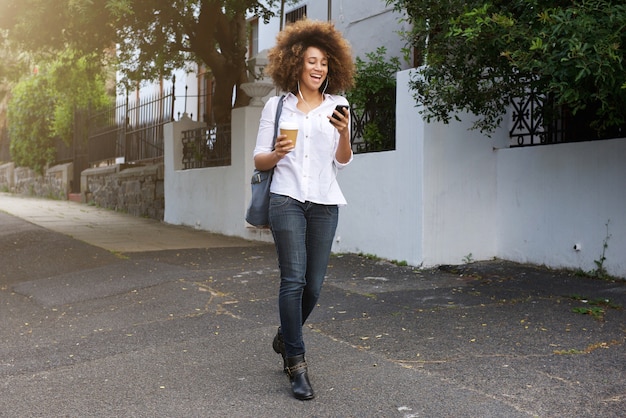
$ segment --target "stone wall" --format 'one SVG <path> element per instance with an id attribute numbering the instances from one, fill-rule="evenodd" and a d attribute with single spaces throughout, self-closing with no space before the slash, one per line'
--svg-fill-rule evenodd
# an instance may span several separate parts
<path id="1" fill-rule="evenodd" d="M 15 167 L 14 163 L 7 163 L 0 166 L 0 190 L 13 193 L 39 197 L 66 200 L 70 189 L 70 182 L 73 175 L 73 167 L 72 163 L 63 164 L 52 167 L 45 172 L 44 176 L 31 169 L 23 167 Z"/>
<path id="2" fill-rule="evenodd" d="M 164 193 L 164 167 L 162 162 L 157 164 L 142 166 L 120 164 L 104 167 L 88 169 L 81 173 L 81 199 L 83 203 L 91 203 L 101 207 L 123 212 L 136 216 L 146 217 L 163 221 L 165 204 Z"/>
<path id="3" fill-rule="evenodd" d="M 15 181 L 14 174 L 14 163 L 6 163 L 0 165 L 0 191 L 7 192 L 12 192 L 14 185 Z"/>
<path id="4" fill-rule="evenodd" d="M 164 189 L 164 166 L 162 162 L 157 164 L 141 166 L 122 164 L 104 167 L 88 169 L 81 173 L 81 202 L 95 205 L 131 214 L 135 216 L 146 217 L 163 221 L 165 208 Z M 73 177 L 73 165 L 69 163 L 52 167 L 43 175 L 25 167 L 15 167 L 14 163 L 0 164 L 0 191 L 59 200 L 67 200 L 70 193 L 70 182 Z"/>

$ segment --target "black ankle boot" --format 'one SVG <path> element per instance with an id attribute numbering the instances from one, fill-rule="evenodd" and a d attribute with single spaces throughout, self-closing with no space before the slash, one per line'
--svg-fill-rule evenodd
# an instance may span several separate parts
<path id="1" fill-rule="evenodd" d="M 284 373 L 288 373 L 288 369 L 286 357 L 286 352 L 283 337 L 279 326 L 276 336 L 274 338 L 272 346 L 275 352 L 282 355 L 283 361 L 283 369 Z"/>
<path id="2" fill-rule="evenodd" d="M 293 394 L 296 399 L 303 400 L 309 400 L 314 398 L 315 396 L 308 377 L 308 372 L 307 365 L 303 354 L 298 356 L 287 358 L 288 374 L 291 384 Z"/>

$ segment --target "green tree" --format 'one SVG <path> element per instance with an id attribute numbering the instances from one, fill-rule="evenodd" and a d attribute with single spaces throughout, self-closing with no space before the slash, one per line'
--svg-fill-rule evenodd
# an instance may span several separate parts
<path id="1" fill-rule="evenodd" d="M 16 49 L 15 45 L 8 39 L 8 35 L 6 31 L 0 31 L 0 102 L 5 99 L 10 91 L 10 86 L 20 79 L 20 77 L 28 73 L 28 69 L 29 59 L 28 55 Z"/>
<path id="2" fill-rule="evenodd" d="M 27 55 L 16 50 L 15 46 L 8 40 L 6 31 L 0 31 L 0 141 L 6 141 L 5 135 L 7 127 L 7 108 L 11 90 L 20 77 L 28 73 L 28 65 L 29 63 Z"/>
<path id="3" fill-rule="evenodd" d="M 388 0 L 396 9 L 405 11 L 413 29 L 406 34 L 409 43 L 423 59 L 424 66 L 420 67 L 412 83 L 418 103 L 423 104 L 425 118 L 447 122 L 460 111 L 467 111 L 479 116 L 474 127 L 484 132 L 492 132 L 500 123 L 512 99 L 524 96 L 531 90 L 553 97 L 555 105 L 565 107 L 575 113 L 585 109 L 594 111 L 592 126 L 599 131 L 626 123 L 626 70 L 624 66 L 626 38 L 626 6 L 621 2 L 605 0 L 495 0 L 490 2 L 471 0 Z"/>
<path id="4" fill-rule="evenodd" d="M 98 112 L 114 102 L 115 92 L 107 89 L 107 66 L 100 64 L 93 55 L 81 56 L 76 51 L 65 50 L 55 60 L 45 66 L 45 72 L 40 75 L 48 80 L 51 94 L 54 100 L 54 105 L 52 109 L 51 130 L 53 136 L 60 138 L 68 145 L 72 144 L 73 136 L 75 110 L 80 109 Z"/>
<path id="5" fill-rule="evenodd" d="M 44 62 L 39 65 L 37 73 L 24 78 L 14 86 L 8 106 L 8 120 L 11 155 L 14 162 L 18 165 L 33 168 L 41 173 L 55 158 L 55 147 L 54 138 L 60 138 L 69 146 L 73 141 L 74 115 L 75 109 L 90 109 L 99 110 L 114 100 L 106 90 L 103 72 L 106 67 L 96 65 L 94 60 L 89 57 L 80 56 L 74 51 L 66 50 L 53 61 L 48 63 Z"/>
<path id="6" fill-rule="evenodd" d="M 13 89 L 8 108 L 9 135 L 11 139 L 10 148 L 13 161 L 17 166 L 29 167 L 41 173 L 45 170 L 47 164 L 53 161 L 55 156 L 54 144 L 51 140 L 52 134 L 51 114 L 54 104 L 54 99 L 49 87 L 49 81 L 44 77 L 32 76 L 19 82 Z"/>
<path id="7" fill-rule="evenodd" d="M 160 77 L 168 77 L 174 68 L 182 68 L 185 62 L 196 61 L 203 63 L 210 69 L 217 82 L 213 106 L 218 123 L 229 123 L 232 104 L 236 107 L 246 105 L 249 99 L 239 87 L 248 78 L 246 66 L 247 36 L 246 14 L 253 13 L 266 20 L 273 16 L 277 0 L 173 0 L 166 2 L 143 0 L 4 0 L 0 5 L 0 26 L 9 29 L 12 37 L 33 50 L 40 50 L 52 47 L 60 51 L 69 46 L 81 52 L 97 52 L 103 54 L 114 45 L 124 72 L 130 81 L 154 80 Z"/>

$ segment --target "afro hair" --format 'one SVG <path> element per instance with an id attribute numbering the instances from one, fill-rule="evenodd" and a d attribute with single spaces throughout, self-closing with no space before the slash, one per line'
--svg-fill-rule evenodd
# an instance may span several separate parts
<path id="1" fill-rule="evenodd" d="M 264 73 L 273 79 L 276 86 L 286 92 L 296 92 L 298 82 L 304 63 L 304 53 L 308 47 L 317 47 L 326 54 L 328 61 L 328 84 L 325 91 L 330 94 L 348 91 L 352 87 L 354 80 L 354 73 L 355 69 L 350 45 L 332 23 L 305 19 L 291 24 L 277 35 L 276 44 L 268 53 L 268 64 L 265 68 Z"/>

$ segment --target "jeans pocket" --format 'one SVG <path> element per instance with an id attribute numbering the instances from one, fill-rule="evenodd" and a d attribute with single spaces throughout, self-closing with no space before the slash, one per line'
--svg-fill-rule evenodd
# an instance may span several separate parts
<path id="1" fill-rule="evenodd" d="M 326 205 L 325 208 L 326 211 L 329 216 L 337 216 L 338 214 L 338 205 Z"/>
<path id="2" fill-rule="evenodd" d="M 282 206 L 284 206 L 288 204 L 291 198 L 287 196 L 271 193 L 270 196 L 270 207 L 278 208 Z"/>

